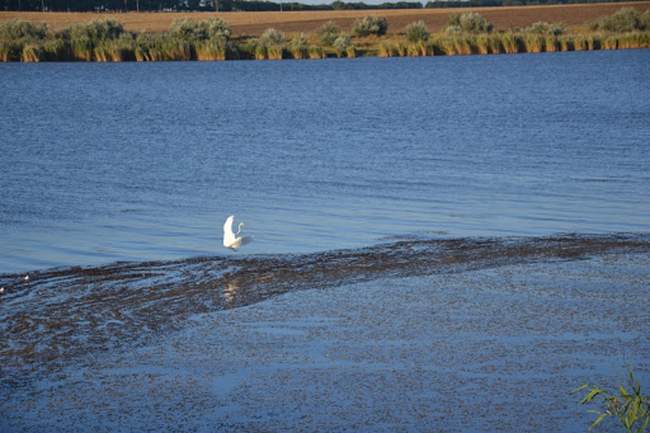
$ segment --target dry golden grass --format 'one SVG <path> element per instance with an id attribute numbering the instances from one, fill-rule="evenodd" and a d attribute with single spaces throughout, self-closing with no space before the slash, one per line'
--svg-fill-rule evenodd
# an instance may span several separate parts
<path id="1" fill-rule="evenodd" d="M 266 28 L 273 27 L 286 33 L 311 32 L 327 21 L 334 21 L 345 30 L 349 30 L 354 20 L 367 15 L 384 15 L 389 21 L 389 32 L 394 33 L 403 31 L 404 27 L 413 21 L 422 20 L 427 24 L 430 30 L 435 32 L 440 30 L 446 25 L 448 14 L 472 11 L 479 12 L 495 25 L 497 30 L 504 30 L 516 27 L 525 27 L 537 21 L 561 22 L 574 27 L 580 27 L 586 23 L 610 14 L 623 7 L 634 7 L 642 11 L 650 9 L 650 1 L 641 2 L 587 4 L 506 7 L 493 7 L 449 9 L 382 10 L 285 12 L 240 12 L 210 13 L 205 12 L 185 13 L 116 13 L 0 12 L 0 22 L 17 18 L 46 23 L 55 31 L 75 23 L 89 21 L 99 18 L 112 18 L 118 20 L 130 31 L 166 31 L 173 21 L 180 18 L 204 19 L 210 16 L 219 16 L 231 24 L 236 35 L 244 35 L 259 36 Z"/>

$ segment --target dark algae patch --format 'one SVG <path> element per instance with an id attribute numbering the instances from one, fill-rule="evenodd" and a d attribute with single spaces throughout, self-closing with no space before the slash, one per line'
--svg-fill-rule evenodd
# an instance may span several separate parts
<path id="1" fill-rule="evenodd" d="M 0 275 L 0 285 L 6 288 L 0 299 L 0 326 L 3 337 L 0 341 L 0 366 L 2 387 L 18 386 L 36 375 L 53 373 L 70 362 L 88 357 L 97 352 L 142 344 L 159 333 L 183 327 L 194 315 L 250 305 L 287 292 L 309 289 L 320 289 L 384 278 L 442 274 L 537 262 L 576 260 L 604 254 L 650 253 L 650 241 L 646 235 L 617 234 L 613 235 L 571 235 L 523 238 L 477 238 L 434 240 L 410 240 L 353 250 L 342 250 L 302 255 L 207 257 L 165 262 L 119 263 L 98 267 L 56 269 L 29 273 L 30 281 L 24 282 L 24 275 Z"/>

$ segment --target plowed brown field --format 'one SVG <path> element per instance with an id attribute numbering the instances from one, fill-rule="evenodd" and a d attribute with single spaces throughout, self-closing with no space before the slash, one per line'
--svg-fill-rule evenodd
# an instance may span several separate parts
<path id="1" fill-rule="evenodd" d="M 47 23 L 55 31 L 74 23 L 88 21 L 99 18 L 112 18 L 118 20 L 130 31 L 165 31 L 174 20 L 180 18 L 203 19 L 212 16 L 218 16 L 230 23 L 237 35 L 259 35 L 267 28 L 272 27 L 287 32 L 311 32 L 330 19 L 345 29 L 349 29 L 355 19 L 367 15 L 376 15 L 385 16 L 389 22 L 389 33 L 401 32 L 406 25 L 416 20 L 424 20 L 432 31 L 438 31 L 444 26 L 450 13 L 473 11 L 479 12 L 494 24 L 497 30 L 526 26 L 536 21 L 561 22 L 571 26 L 580 26 L 624 7 L 634 7 L 642 11 L 650 9 L 650 1 L 643 2 L 532 6 L 448 9 L 382 10 L 346 11 L 272 12 L 234 12 L 210 13 L 205 12 L 185 13 L 114 13 L 0 12 L 0 21 L 18 18 Z"/>

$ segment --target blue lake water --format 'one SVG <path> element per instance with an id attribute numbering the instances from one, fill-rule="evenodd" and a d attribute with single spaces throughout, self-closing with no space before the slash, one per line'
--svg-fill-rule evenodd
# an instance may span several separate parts
<path id="1" fill-rule="evenodd" d="M 246 222 L 245 231 L 256 239 L 237 254 L 295 253 L 365 246 L 405 237 L 541 235 L 562 232 L 597 233 L 650 232 L 650 50 L 505 56 L 262 62 L 115 64 L 0 64 L 0 273 L 69 265 L 103 264 L 119 260 L 163 259 L 231 253 L 221 247 L 221 225 L 231 212 Z"/>

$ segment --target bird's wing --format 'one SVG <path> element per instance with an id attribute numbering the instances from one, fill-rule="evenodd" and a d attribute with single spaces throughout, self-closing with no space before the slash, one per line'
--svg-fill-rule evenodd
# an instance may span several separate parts
<path id="1" fill-rule="evenodd" d="M 234 219 L 234 215 L 229 215 L 224 224 L 223 228 L 224 236 L 223 234 L 224 245 L 227 245 L 232 244 L 235 238 L 232 227 L 233 225 Z"/>

